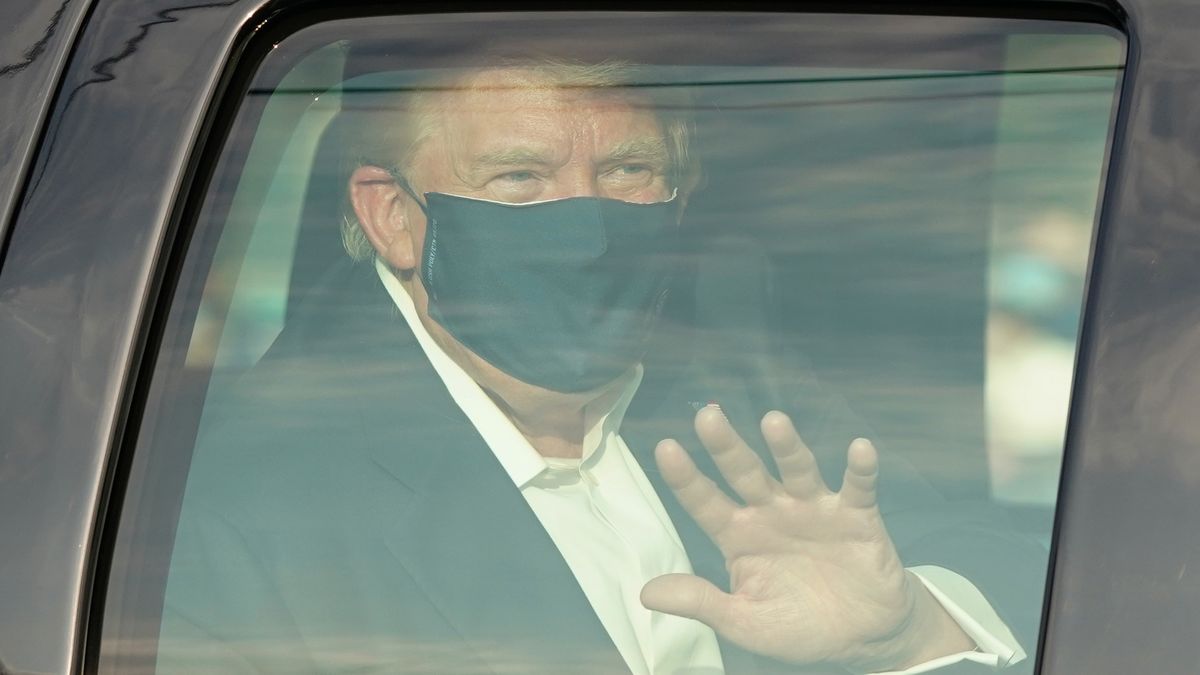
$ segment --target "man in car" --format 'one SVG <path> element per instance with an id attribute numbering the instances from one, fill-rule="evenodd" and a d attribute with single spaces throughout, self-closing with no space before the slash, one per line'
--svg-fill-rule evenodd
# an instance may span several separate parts
<path id="1" fill-rule="evenodd" d="M 327 671 L 358 666 L 425 672 L 565 672 L 710 673 L 798 667 L 877 672 L 1017 663 L 1036 623 L 1037 607 L 1005 602 L 1013 587 L 1041 583 L 1019 562 L 1037 554 L 984 517 L 952 510 L 903 462 L 882 461 L 861 423 L 817 389 L 800 392 L 808 410 L 762 414 L 756 431 L 768 452 L 760 455 L 734 426 L 747 404 L 723 391 L 710 391 L 691 422 L 640 392 L 652 331 L 681 265 L 679 221 L 696 178 L 687 122 L 629 84 L 628 67 L 534 60 L 469 70 L 416 97 L 383 129 L 364 129 L 348 187 L 347 249 L 361 262 L 334 270 L 211 425 L 196 451 L 172 564 L 159 664 L 165 669 L 194 667 L 216 657 L 254 669 Z M 800 428 L 811 429 L 824 449 L 840 443 L 846 468 L 840 490 L 830 490 Z"/>

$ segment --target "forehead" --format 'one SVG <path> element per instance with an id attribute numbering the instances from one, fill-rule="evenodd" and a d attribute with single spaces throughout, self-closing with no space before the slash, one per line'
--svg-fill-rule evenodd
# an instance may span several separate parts
<path id="1" fill-rule="evenodd" d="M 491 69 L 468 74 L 443 96 L 442 119 L 456 126 L 499 128 L 526 120 L 538 126 L 550 123 L 566 124 L 573 117 L 575 123 L 603 122 L 605 126 L 616 126 L 656 124 L 657 119 L 647 99 L 625 88 L 582 83 L 569 79 L 565 81 L 533 70 L 523 69 Z"/>

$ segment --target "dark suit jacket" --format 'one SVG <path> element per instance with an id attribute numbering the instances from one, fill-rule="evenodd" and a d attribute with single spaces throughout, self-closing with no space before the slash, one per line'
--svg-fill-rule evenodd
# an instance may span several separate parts
<path id="1" fill-rule="evenodd" d="M 159 669 L 174 672 L 240 672 L 609 673 L 627 669 L 556 548 L 478 433 L 452 400 L 369 265 L 338 267 L 311 295 L 262 360 L 228 393 L 211 391 L 188 479 L 171 565 L 159 649 Z M 756 384 L 753 364 L 738 363 L 736 347 L 716 366 L 697 374 L 692 351 L 681 347 L 666 324 L 667 348 L 657 370 L 652 362 L 621 432 L 659 493 L 699 573 L 726 587 L 723 559 L 665 487 L 649 453 L 666 436 L 679 437 L 705 471 L 713 469 L 690 427 L 696 404 L 715 398 L 747 438 L 758 439 L 756 421 L 767 408 L 791 411 L 802 435 L 815 448 L 827 476 L 840 476 L 848 440 L 871 432 L 840 403 L 799 372 L 785 387 Z M 986 509 L 946 503 L 909 466 L 884 452 L 880 498 L 890 532 L 907 565 L 936 564 L 957 571 L 981 588 L 1030 652 L 1034 651 L 1046 552 L 1006 529 Z M 787 670 L 722 644 L 728 672 Z"/>

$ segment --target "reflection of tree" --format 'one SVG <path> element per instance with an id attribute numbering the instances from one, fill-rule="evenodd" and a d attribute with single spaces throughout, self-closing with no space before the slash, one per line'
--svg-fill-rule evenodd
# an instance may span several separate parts
<path id="1" fill-rule="evenodd" d="M 28 49 L 22 55 L 22 60 L 15 63 L 0 66 L 0 77 L 11 75 L 26 69 L 38 58 L 43 54 L 50 40 L 54 35 L 60 23 L 71 0 L 64 0 L 52 16 L 50 22 L 45 29 L 42 36 Z"/>
<path id="2" fill-rule="evenodd" d="M 158 25 L 174 23 L 180 20 L 173 15 L 192 10 L 231 6 L 236 4 L 239 0 L 227 0 L 223 2 L 213 2 L 161 10 L 155 13 L 155 19 L 138 25 L 137 33 L 125 41 L 121 50 L 116 54 L 98 61 L 90 69 L 94 76 L 74 86 L 65 97 L 63 103 L 57 107 L 55 114 L 56 123 L 53 129 L 47 133 L 46 147 L 40 158 L 40 170 L 30 183 L 30 192 L 34 191 L 40 183 L 45 168 L 49 164 L 45 160 L 53 154 L 59 135 L 59 126 L 66 117 L 65 112 L 74 102 L 79 93 L 90 85 L 109 82 L 117 78 L 112 69 L 115 65 L 137 52 L 138 46 L 149 34 L 151 28 Z"/>
<path id="3" fill-rule="evenodd" d="M 1113 370 L 1127 374 L 1123 407 L 1131 412 L 1130 418 L 1156 421 L 1154 428 L 1110 430 L 1114 436 L 1129 437 L 1129 442 L 1107 446 L 1111 453 L 1089 455 L 1089 461 L 1111 465 L 1116 471 L 1140 465 L 1146 471 L 1152 463 L 1162 479 L 1169 479 L 1193 489 L 1200 484 L 1200 433 L 1196 433 L 1195 417 L 1200 409 L 1200 318 L 1193 299 L 1189 298 L 1169 307 L 1159 308 L 1120 331 L 1126 355 Z M 1156 438 L 1159 443 L 1148 445 L 1138 439 Z M 1137 359 L 1128 359 L 1131 352 L 1137 352 Z"/>

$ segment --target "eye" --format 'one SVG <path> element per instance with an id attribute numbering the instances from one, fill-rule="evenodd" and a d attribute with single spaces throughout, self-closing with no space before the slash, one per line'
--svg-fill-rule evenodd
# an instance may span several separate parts
<path id="1" fill-rule="evenodd" d="M 543 188 L 544 175 L 535 170 L 522 169 L 499 173 L 488 181 L 488 190 L 494 198 L 505 202 L 518 203 L 533 200 L 540 194 Z"/>
<path id="2" fill-rule="evenodd" d="M 625 191 L 643 188 L 653 182 L 660 173 L 655 166 L 647 163 L 631 162 L 615 165 L 605 171 L 600 179 L 611 189 Z"/>
<path id="3" fill-rule="evenodd" d="M 527 182 L 536 178 L 535 174 L 531 171 L 526 170 L 509 172 L 498 176 L 498 179 L 506 182 L 517 183 Z"/>

